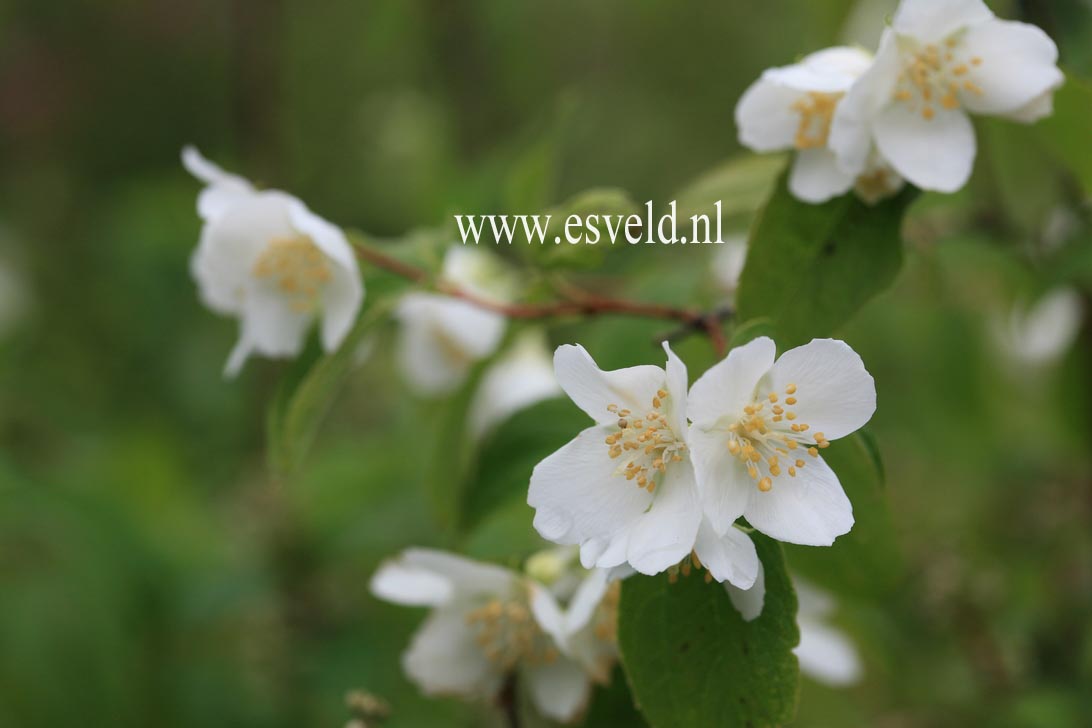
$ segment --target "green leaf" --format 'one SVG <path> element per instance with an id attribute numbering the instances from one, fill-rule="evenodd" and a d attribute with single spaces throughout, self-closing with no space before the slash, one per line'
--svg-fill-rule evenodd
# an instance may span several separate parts
<path id="1" fill-rule="evenodd" d="M 894 537 L 894 529 L 887 501 L 882 463 L 873 438 L 867 430 L 861 430 L 832 443 L 823 453 L 823 458 L 835 472 L 853 506 L 855 523 L 850 533 L 839 537 L 830 548 L 817 548 L 785 544 L 786 555 L 794 570 L 822 585 L 846 595 L 874 597 L 889 593 L 901 584 L 902 561 Z"/>
<path id="2" fill-rule="evenodd" d="M 1054 93 L 1054 114 L 1037 123 L 1034 128 L 1039 140 L 1053 152 L 1058 161 L 1072 171 L 1081 184 L 1086 195 L 1092 195 L 1092 145 L 1088 144 L 1089 130 L 1092 126 L 1092 82 L 1068 72 L 1064 85 Z"/>
<path id="3" fill-rule="evenodd" d="M 289 475 L 295 472 L 305 458 L 320 424 L 352 368 L 356 351 L 366 335 L 377 323 L 385 319 L 390 307 L 386 302 L 372 304 L 359 318 L 339 348 L 334 352 L 311 363 L 306 357 L 290 370 L 271 404 L 267 417 L 268 454 L 270 466 L 280 475 Z"/>
<path id="4" fill-rule="evenodd" d="M 567 398 L 556 398 L 541 402 L 518 412 L 497 427 L 481 448 L 465 488 L 462 509 L 464 529 L 471 529 L 493 511 L 517 499 L 525 499 L 532 471 L 539 462 L 575 437 L 577 433 L 594 423 Z"/>
<path id="5" fill-rule="evenodd" d="M 776 326 L 778 344 L 791 348 L 815 337 L 829 336 L 861 307 L 892 282 L 902 263 L 902 248 L 899 232 L 904 212 L 917 193 L 909 188 L 895 197 L 871 207 L 850 193 L 817 206 L 796 199 L 788 189 L 785 174 L 756 221 L 750 237 L 748 259 L 741 277 L 737 303 L 741 321 L 768 316 Z"/>
<path id="6" fill-rule="evenodd" d="M 786 159 L 784 155 L 745 155 L 732 158 L 701 175 L 674 195 L 678 205 L 678 220 L 685 220 L 696 214 L 711 214 L 717 201 L 721 201 L 721 217 L 725 220 L 757 211 L 768 197 L 785 165 Z"/>
<path id="7" fill-rule="evenodd" d="M 716 726 L 777 726 L 794 718 L 798 675 L 797 660 L 792 650 L 799 640 L 796 616 L 797 602 L 778 543 L 755 532 L 754 539 L 765 570 L 766 597 L 762 614 L 752 622 L 745 622 L 731 602 L 723 584 L 705 582 L 698 572 L 671 584 L 667 575 L 631 577 L 623 583 L 619 614 L 619 643 L 625 669 L 637 704 L 652 726 L 659 728 L 710 728 Z"/>

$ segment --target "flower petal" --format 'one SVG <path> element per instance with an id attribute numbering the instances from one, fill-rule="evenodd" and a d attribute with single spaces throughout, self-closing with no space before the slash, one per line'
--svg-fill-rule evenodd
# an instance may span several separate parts
<path id="1" fill-rule="evenodd" d="M 860 680 L 862 670 L 861 663 L 855 646 L 843 633 L 823 623 L 801 617 L 798 621 L 801 642 L 793 650 L 799 661 L 801 671 L 818 682 L 835 687 L 850 685 Z"/>
<path id="2" fill-rule="evenodd" d="M 759 562 L 754 543 L 748 535 L 736 528 L 729 528 L 725 534 L 718 534 L 705 519 L 698 532 L 694 549 L 701 562 L 718 582 L 728 582 L 741 589 L 750 589 L 754 584 L 759 572 Z"/>
<path id="3" fill-rule="evenodd" d="M 854 185 L 856 175 L 847 173 L 841 169 L 833 152 L 825 147 L 797 151 L 792 167 L 789 182 L 789 188 L 793 195 L 806 202 L 818 204 L 845 193 Z"/>
<path id="4" fill-rule="evenodd" d="M 591 683 L 583 669 L 577 662 L 564 657 L 551 662 L 529 666 L 524 669 L 531 697 L 536 707 L 545 717 L 562 722 L 568 722 L 574 719 L 587 704 L 591 694 Z"/>
<path id="5" fill-rule="evenodd" d="M 920 112 L 901 102 L 887 106 L 875 119 L 874 136 L 879 151 L 899 174 L 920 188 L 952 193 L 964 185 L 971 174 L 976 148 L 974 129 L 965 112 L 959 109 L 951 110 L 935 109 L 933 118 L 926 119 Z"/>
<path id="6" fill-rule="evenodd" d="M 876 408 L 875 382 L 865 368 L 860 356 L 843 341 L 831 339 L 814 339 L 808 344 L 789 350 L 781 356 L 762 380 L 761 389 L 783 394 L 793 384 L 796 390 L 791 394 L 797 401 L 791 404 L 784 398 L 781 403 L 791 412 L 795 412 L 797 422 L 808 425 L 808 436 L 821 432 L 827 440 L 834 440 L 855 431 L 868 422 Z"/>
<path id="7" fill-rule="evenodd" d="M 439 606 L 450 601 L 454 594 L 454 589 L 449 578 L 427 569 L 397 562 L 389 562 L 380 566 L 370 582 L 370 591 L 377 597 L 387 601 L 408 606 Z"/>
<path id="8" fill-rule="evenodd" d="M 554 367 L 558 383 L 575 404 L 600 424 L 615 423 L 618 417 L 607 411 L 608 404 L 616 404 L 621 408 L 643 413 L 651 406 L 651 401 L 658 389 L 664 387 L 666 375 L 663 369 L 648 364 L 610 371 L 601 370 L 586 350 L 581 345 L 562 345 L 554 353 Z"/>
<path id="9" fill-rule="evenodd" d="M 701 509 L 697 495 L 692 466 L 685 458 L 682 462 L 670 464 L 657 489 L 651 507 L 634 524 L 629 536 L 626 560 L 640 573 L 651 575 L 658 573 L 677 563 L 692 550 L 701 519 Z"/>
<path id="10" fill-rule="evenodd" d="M 666 411 L 665 415 L 674 433 L 680 437 L 685 437 L 687 426 L 687 396 L 689 383 L 687 369 L 684 363 L 674 353 L 671 349 L 668 342 L 664 340 L 663 348 L 668 357 L 665 369 L 665 389 L 670 395 L 662 405 Z"/>
<path id="11" fill-rule="evenodd" d="M 750 622 L 757 618 L 761 615 L 764 605 L 765 588 L 764 579 L 764 568 L 759 560 L 757 575 L 753 584 L 749 589 L 744 590 L 735 586 L 730 582 L 725 582 L 724 586 L 732 603 L 740 613 L 744 621 Z"/>
<path id="12" fill-rule="evenodd" d="M 583 431 L 573 440 L 538 464 L 532 473 L 527 502 L 535 509 L 534 526 L 544 538 L 559 544 L 580 544 L 596 539 L 599 561 L 616 537 L 624 537 L 629 526 L 647 510 L 654 496 L 617 474 L 618 462 L 609 457 L 609 449 L 604 440 L 613 429 L 595 425 Z M 589 565 L 582 552 L 582 562 Z"/>
<path id="13" fill-rule="evenodd" d="M 725 358 L 706 371 L 691 387 L 687 403 L 688 415 L 695 425 L 710 427 L 722 419 L 733 421 L 744 415 L 743 408 L 753 402 L 757 385 L 762 377 L 774 363 L 777 347 L 771 338 L 759 337 L 744 345 L 733 348 Z"/>
<path id="14" fill-rule="evenodd" d="M 185 168 L 197 178 L 209 185 L 199 194 L 197 207 L 199 215 L 206 221 L 218 216 L 238 202 L 255 193 L 254 187 L 244 178 L 227 172 L 201 155 L 194 146 L 186 146 L 182 152 L 182 161 Z"/>
<path id="15" fill-rule="evenodd" d="M 704 513 L 715 533 L 723 534 L 731 530 L 733 524 L 745 511 L 750 491 L 756 487 L 754 482 L 749 476 L 743 463 L 728 451 L 726 431 L 719 429 L 706 430 L 694 424 L 689 432 L 689 445 L 697 483 Z"/>
<path id="16" fill-rule="evenodd" d="M 763 492 L 756 488 L 751 492 L 745 516 L 752 526 L 777 540 L 804 545 L 830 546 L 838 536 L 848 533 L 854 522 L 851 503 L 844 492 L 836 475 L 821 457 L 807 457 L 806 467 L 798 468 L 796 477 L 778 477 L 770 491 Z"/>
<path id="17" fill-rule="evenodd" d="M 846 91 L 857 78 L 867 70 L 872 62 L 871 54 L 859 48 L 843 46 L 838 46 L 821 50 L 808 55 L 797 64 L 771 69 L 764 73 L 765 78 L 787 87 L 806 92 L 834 93 Z"/>
<path id="18" fill-rule="evenodd" d="M 455 595 L 460 598 L 482 596 L 492 596 L 509 593 L 516 587 L 518 576 L 510 570 L 496 565 L 477 561 L 454 554 L 433 549 L 413 548 L 405 550 L 398 561 L 406 567 L 429 572 L 443 577 L 452 582 Z"/>
<path id="19" fill-rule="evenodd" d="M 791 108 L 802 96 L 801 91 L 786 86 L 764 75 L 752 84 L 741 97 L 735 109 L 735 119 L 740 143 L 757 152 L 774 151 L 793 147 L 800 116 Z"/>
<path id="20" fill-rule="evenodd" d="M 894 31 L 901 35 L 910 36 L 923 43 L 938 41 L 961 29 L 994 18 L 993 14 L 982 0 L 902 0 L 893 18 L 892 25 Z"/>
<path id="21" fill-rule="evenodd" d="M 1053 114 L 1053 97 L 1055 89 L 1051 88 L 1014 111 L 1001 115 L 1005 118 L 1019 123 L 1030 124 Z"/>
<path id="22" fill-rule="evenodd" d="M 554 640 L 563 651 L 568 635 L 566 627 L 566 616 L 552 593 L 544 586 L 532 581 L 529 585 L 531 611 L 539 627 Z"/>
<path id="23" fill-rule="evenodd" d="M 489 699 L 497 693 L 503 679 L 488 660 L 481 648 L 475 643 L 473 630 L 468 629 L 463 611 L 450 608 L 441 608 L 432 612 L 415 635 L 402 659 L 403 669 L 425 694 L 432 696 L 449 695 Z"/>
<path id="24" fill-rule="evenodd" d="M 991 114 L 1009 114 L 1018 110 L 1062 84 L 1064 76 L 1057 66 L 1058 50 L 1052 39 L 1038 27 L 1025 23 L 993 19 L 970 28 L 964 36 L 962 46 L 968 55 L 981 61 L 976 65 L 971 66 L 968 77 L 980 89 L 982 93 L 961 92 L 963 106 L 974 113 Z"/>
<path id="25" fill-rule="evenodd" d="M 542 332 L 537 330 L 528 330 L 520 334 L 509 350 L 498 359 L 485 373 L 471 405 L 469 417 L 470 428 L 475 439 L 481 438 L 485 433 L 511 416 L 518 411 L 544 400 L 561 394 Z"/>
<path id="26" fill-rule="evenodd" d="M 855 176 L 865 172 L 873 146 L 873 121 L 877 113 L 891 100 L 900 70 L 900 58 L 895 34 L 888 29 L 884 33 L 872 65 L 853 85 L 836 107 L 828 140 L 828 147 L 835 153 L 839 166 L 847 173 Z"/>

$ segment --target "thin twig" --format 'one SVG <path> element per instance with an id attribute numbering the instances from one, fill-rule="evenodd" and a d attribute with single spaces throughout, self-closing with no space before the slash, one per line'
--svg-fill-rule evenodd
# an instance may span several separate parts
<path id="1" fill-rule="evenodd" d="M 727 344 L 720 323 L 733 315 L 731 309 L 720 309 L 707 313 L 694 309 L 603 296 L 567 286 L 561 292 L 562 300 L 538 304 L 505 303 L 483 298 L 448 281 L 437 280 L 432 283 L 437 291 L 513 319 L 530 320 L 556 318 L 568 316 L 591 316 L 607 314 L 678 321 L 682 325 L 666 337 L 670 340 L 694 332 L 706 333 L 720 357 L 726 352 Z M 424 269 L 398 259 L 360 241 L 352 241 L 359 258 L 371 264 L 414 282 L 423 283 L 430 281 L 430 274 Z"/>

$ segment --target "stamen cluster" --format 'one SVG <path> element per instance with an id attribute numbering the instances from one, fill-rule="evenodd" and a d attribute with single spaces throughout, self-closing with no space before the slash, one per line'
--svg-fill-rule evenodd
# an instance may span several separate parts
<path id="1" fill-rule="evenodd" d="M 494 599 L 465 614 L 466 624 L 476 631 L 475 641 L 488 659 L 502 671 L 510 670 L 519 664 L 551 664 L 559 658 L 558 651 L 534 619 L 526 603 L 517 599 Z"/>
<path id="2" fill-rule="evenodd" d="M 626 457 L 624 464 L 618 468 L 628 481 L 635 480 L 638 487 L 653 492 L 656 486 L 656 474 L 665 474 L 668 462 L 680 462 L 683 458 L 681 454 L 686 450 L 686 445 L 678 439 L 668 423 L 662 410 L 663 402 L 668 396 L 668 391 L 660 389 L 652 399 L 651 410 L 644 415 L 635 417 L 629 409 L 620 409 L 617 404 L 608 404 L 607 411 L 618 416 L 617 424 L 618 430 L 605 438 L 605 443 L 609 448 L 609 456 L 613 459 Z"/>

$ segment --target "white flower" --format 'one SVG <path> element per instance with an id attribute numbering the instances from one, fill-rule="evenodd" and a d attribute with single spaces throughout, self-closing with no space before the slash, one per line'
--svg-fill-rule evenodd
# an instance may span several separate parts
<path id="1" fill-rule="evenodd" d="M 252 352 L 271 357 L 290 357 L 299 354 L 312 321 L 321 316 L 321 341 L 327 352 L 336 349 L 351 328 L 363 300 L 363 287 L 353 251 L 341 230 L 311 212 L 299 199 L 278 190 L 257 190 L 245 179 L 225 172 L 202 156 L 191 146 L 182 153 L 183 166 L 207 185 L 198 197 L 198 212 L 205 223 L 190 266 L 203 302 L 215 311 L 240 318 L 241 335 L 227 362 L 225 374 L 235 376 Z"/>
<path id="2" fill-rule="evenodd" d="M 1057 49 L 1052 40 L 1036 26 L 997 19 L 981 0 L 903 0 L 880 44 L 873 65 L 849 90 L 834 115 L 829 142 L 844 173 L 859 174 L 866 168 L 873 144 L 899 174 L 922 189 L 952 192 L 963 186 L 969 177 L 976 151 L 975 133 L 967 113 L 996 115 L 1028 123 L 1052 113 L 1052 93 L 1064 80 L 1056 65 Z"/>
<path id="3" fill-rule="evenodd" d="M 1083 309 L 1080 294 L 1072 287 L 1061 287 L 1045 295 L 1033 304 L 1021 303 L 1014 305 L 1007 316 L 995 317 L 992 323 L 992 331 L 995 340 L 1003 352 L 1016 362 L 1031 367 L 1045 365 L 1057 360 L 1074 341 L 1079 331 L 1083 316 Z"/>
<path id="4" fill-rule="evenodd" d="M 727 296 L 734 296 L 746 261 L 747 251 L 747 239 L 745 235 L 732 235 L 720 246 L 716 250 L 712 266 L 715 279 Z"/>
<path id="5" fill-rule="evenodd" d="M 485 372 L 470 408 L 469 421 L 472 437 L 479 438 L 495 426 L 522 409 L 560 394 L 561 390 L 557 383 L 543 333 L 538 330 L 528 330 L 519 335 L 508 350 L 494 363 Z"/>
<path id="6" fill-rule="evenodd" d="M 794 651 L 798 658 L 801 671 L 816 681 L 835 687 L 850 685 L 859 681 L 862 673 L 861 662 L 855 646 L 843 632 L 830 624 L 828 620 L 836 607 L 831 595 L 794 575 L 793 582 L 798 602 L 797 622 L 800 632 L 800 641 Z"/>
<path id="7" fill-rule="evenodd" d="M 827 144 L 832 122 L 841 100 L 854 83 L 869 67 L 872 61 L 870 54 L 858 48 L 833 47 L 808 55 L 800 63 L 766 70 L 759 79 L 747 89 L 737 105 L 735 115 L 741 143 L 757 151 L 797 150 L 789 180 L 789 188 L 796 197 L 812 203 L 824 202 L 853 188 L 859 177 L 888 180 L 881 160 L 876 156 L 870 168 L 863 164 L 849 173 L 842 169 Z M 885 194 L 896 191 L 901 181 L 893 178 Z M 870 192 L 874 193 L 878 186 L 870 184 Z"/>
<path id="8" fill-rule="evenodd" d="M 503 337 L 506 321 L 503 315 L 457 298 L 434 293 L 410 293 L 402 297 L 395 314 L 403 325 L 398 354 L 409 384 L 419 395 L 430 396 L 445 394 L 457 388 L 466 378 L 473 364 L 484 359 L 494 352 Z M 494 256 L 472 247 L 456 246 L 449 249 L 445 256 L 442 274 L 443 279 L 480 298 L 496 303 L 504 303 L 511 294 L 512 279 Z"/>
<path id="9" fill-rule="evenodd" d="M 690 445 L 699 491 L 710 525 L 717 534 L 732 530 L 733 522 L 742 515 L 755 528 L 778 540 L 807 545 L 830 545 L 836 537 L 849 531 L 853 524 L 852 507 L 836 476 L 818 453 L 832 441 L 851 433 L 867 423 L 875 409 L 875 387 L 859 356 L 844 342 L 822 338 L 785 352 L 775 363 L 775 343 L 764 336 L 734 350 L 696 381 L 690 392 Z"/>
<path id="10" fill-rule="evenodd" d="M 695 554 L 718 581 L 728 580 L 745 587 L 751 584 L 759 566 L 751 538 L 730 527 L 716 533 L 704 522 L 686 439 L 687 371 L 665 342 L 667 370 L 648 365 L 603 372 L 581 346 L 568 345 L 557 348 L 554 359 L 556 378 L 570 399 L 597 422 L 536 466 L 532 474 L 527 502 L 536 510 L 534 526 L 543 537 L 558 544 L 580 545 L 581 560 L 585 567 L 613 568 L 627 563 L 639 573 L 656 574 Z"/>
<path id="11" fill-rule="evenodd" d="M 818 682 L 837 687 L 853 684 L 860 679 L 862 670 L 859 656 L 855 647 L 845 634 L 826 621 L 834 610 L 834 602 L 830 595 L 798 577 L 793 576 L 793 584 L 798 603 L 797 622 L 800 633 L 800 641 L 793 651 L 796 655 L 802 672 Z M 752 621 L 761 615 L 765 598 L 764 571 L 760 566 L 758 578 L 750 589 L 744 590 L 729 584 L 724 584 L 730 599 L 745 621 Z"/>
<path id="12" fill-rule="evenodd" d="M 428 696 L 453 695 L 470 699 L 493 700 L 508 677 L 517 673 L 539 712 L 560 722 L 574 719 L 587 703 L 591 688 L 589 676 L 580 662 L 563 654 L 555 638 L 543 627 L 544 623 L 559 631 L 563 613 L 547 588 L 511 570 L 428 549 L 408 549 L 400 557 L 381 566 L 371 581 L 371 591 L 378 597 L 399 604 L 434 608 L 414 637 L 402 660 L 405 672 Z"/>

